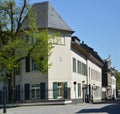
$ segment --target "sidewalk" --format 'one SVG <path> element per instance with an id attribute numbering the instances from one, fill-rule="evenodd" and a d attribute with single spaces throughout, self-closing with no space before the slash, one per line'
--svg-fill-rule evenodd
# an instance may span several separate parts
<path id="1" fill-rule="evenodd" d="M 92 104 L 97 104 L 110 103 L 120 103 L 120 99 L 111 99 L 109 100 L 103 100 L 100 102 L 95 102 Z"/>
<path id="2" fill-rule="evenodd" d="M 12 107 L 16 107 L 29 106 L 38 106 L 51 105 L 61 105 L 70 104 L 73 102 L 70 100 L 54 100 L 52 101 L 45 101 L 41 102 L 43 101 L 38 102 L 34 102 L 24 103 L 18 103 L 10 104 L 6 104 L 6 107 L 11 108 Z M 0 108 L 3 108 L 3 105 L 0 105 Z"/>
<path id="3" fill-rule="evenodd" d="M 51 101 L 38 101 L 38 102 L 28 102 L 28 103 L 14 103 L 14 104 L 6 104 L 6 107 L 11 108 L 11 107 L 22 107 L 22 106 L 66 105 L 66 104 L 72 104 L 72 101 L 71 100 L 51 100 Z M 120 99 L 116 99 L 116 100 L 104 100 L 100 102 L 93 102 L 92 104 L 102 104 L 102 103 L 117 103 L 120 102 Z M 0 108 L 3 108 L 3 105 L 1 103 Z M 89 103 L 88 104 L 89 104 Z M 91 104 L 91 103 L 90 103 Z"/>

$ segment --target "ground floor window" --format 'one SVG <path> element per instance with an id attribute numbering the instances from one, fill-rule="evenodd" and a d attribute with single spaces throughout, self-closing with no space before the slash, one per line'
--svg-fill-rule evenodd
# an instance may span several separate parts
<path id="1" fill-rule="evenodd" d="M 53 82 L 53 98 L 56 99 L 65 99 L 69 98 L 69 93 L 68 95 L 69 91 L 68 93 L 69 88 L 67 86 L 67 82 Z"/>
<path id="2" fill-rule="evenodd" d="M 25 100 L 34 100 L 45 99 L 46 97 L 46 86 L 45 82 L 41 82 L 40 84 L 25 84 L 24 86 L 24 90 Z"/>
<path id="3" fill-rule="evenodd" d="M 97 86 L 96 85 L 96 90 L 95 95 L 96 97 L 100 97 L 101 95 L 101 87 Z"/>
<path id="4" fill-rule="evenodd" d="M 58 98 L 63 98 L 63 93 L 64 95 L 63 91 L 64 87 L 63 82 L 58 82 L 58 88 L 57 86 L 58 92 Z"/>
<path id="5" fill-rule="evenodd" d="M 31 98 L 34 99 L 39 99 L 40 97 L 40 85 L 38 84 L 32 84 L 31 91 Z"/>

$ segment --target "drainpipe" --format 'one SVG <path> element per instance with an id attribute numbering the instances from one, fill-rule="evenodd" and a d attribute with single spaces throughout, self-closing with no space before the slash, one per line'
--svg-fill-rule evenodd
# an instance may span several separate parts
<path id="1" fill-rule="evenodd" d="M 89 76 L 89 70 L 88 63 L 88 59 L 86 59 L 87 71 L 87 77 L 86 75 L 87 79 L 86 81 L 87 85 L 87 99 L 89 103 L 90 98 L 90 94 L 89 81 L 90 81 Z"/>

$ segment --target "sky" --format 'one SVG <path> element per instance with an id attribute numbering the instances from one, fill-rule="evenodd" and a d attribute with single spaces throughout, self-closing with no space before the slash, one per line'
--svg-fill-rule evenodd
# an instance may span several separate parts
<path id="1" fill-rule="evenodd" d="M 93 48 L 99 55 L 102 59 L 105 59 L 109 57 L 110 54 L 112 62 L 112 67 L 114 67 L 118 70 L 120 71 L 120 46 L 119 48 L 120 44 L 120 0 L 47 0 L 54 8 L 64 20 L 75 32 L 73 35 L 73 36 L 77 36 L 78 38 L 89 46 Z M 30 1 L 31 4 L 41 2 L 47 1 L 45 0 L 30 0 Z"/>

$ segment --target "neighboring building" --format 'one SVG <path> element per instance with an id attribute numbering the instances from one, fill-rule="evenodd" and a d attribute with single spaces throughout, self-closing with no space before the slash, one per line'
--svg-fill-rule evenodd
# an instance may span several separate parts
<path id="1" fill-rule="evenodd" d="M 103 69 L 102 73 L 103 71 L 102 80 L 102 99 L 109 99 L 116 98 L 116 79 L 114 73 L 114 69 L 112 69 L 111 64 L 111 58 L 109 57 L 105 60 L 104 61 L 104 65 Z"/>
<path id="2" fill-rule="evenodd" d="M 87 72 L 88 70 L 87 77 L 88 75 L 87 79 L 87 83 L 89 87 L 88 88 L 89 100 L 92 100 L 94 102 L 101 101 L 102 97 L 101 98 L 102 90 L 102 72 L 103 62 L 99 55 L 97 55 L 99 54 L 92 49 L 94 48 L 89 47 L 89 46 L 83 43 L 81 44 L 84 49 L 88 52 L 87 59 L 87 70 L 88 68 Z"/>
<path id="3" fill-rule="evenodd" d="M 103 73 L 102 80 L 102 88 L 103 86 L 102 91 L 102 99 L 111 99 L 112 95 L 111 97 L 111 91 L 112 93 L 111 88 L 111 83 L 112 85 L 111 78 L 112 73 L 111 70 L 111 61 L 110 57 L 105 60 L 104 61 Z"/>
<path id="4" fill-rule="evenodd" d="M 112 99 L 116 99 L 116 78 L 114 69 L 112 67 L 112 73 L 111 77 L 112 85 L 111 83 L 112 95 Z"/>

